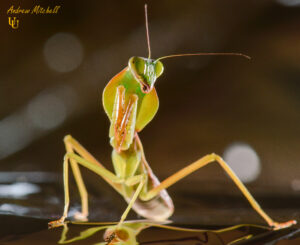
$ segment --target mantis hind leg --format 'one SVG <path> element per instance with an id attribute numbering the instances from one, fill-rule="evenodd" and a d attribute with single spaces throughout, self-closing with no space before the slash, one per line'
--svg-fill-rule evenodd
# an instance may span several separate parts
<path id="1" fill-rule="evenodd" d="M 256 212 L 267 222 L 269 226 L 273 227 L 275 229 L 279 229 L 287 227 L 297 223 L 295 220 L 287 221 L 289 222 L 280 223 L 273 221 L 265 212 L 256 201 L 245 186 L 233 171 L 223 159 L 219 156 L 213 153 L 201 158 L 195 162 L 180 170 L 160 183 L 161 184 L 149 191 L 143 199 L 149 200 L 158 195 L 160 191 L 169 187 L 190 174 L 212 162 L 217 162 L 229 176 L 236 185 L 240 190 L 245 197 Z"/>

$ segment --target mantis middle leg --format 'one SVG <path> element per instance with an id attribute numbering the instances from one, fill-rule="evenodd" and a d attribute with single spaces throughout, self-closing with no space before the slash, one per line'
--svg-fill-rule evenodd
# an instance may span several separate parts
<path id="1" fill-rule="evenodd" d="M 65 141 L 67 152 L 64 158 L 63 171 L 65 200 L 63 216 L 59 220 L 53 221 L 49 223 L 49 227 L 55 227 L 59 226 L 63 224 L 68 212 L 69 206 L 69 162 L 72 168 L 79 191 L 81 197 L 82 207 L 82 213 L 80 218 L 85 218 L 88 214 L 88 210 L 87 193 L 79 168 L 78 163 L 94 172 L 100 176 L 117 191 L 122 194 L 121 184 L 123 180 L 120 179 L 108 170 L 101 164 L 89 153 L 74 139 L 70 136 L 66 136 L 64 141 Z M 75 150 L 77 154 L 74 153 Z"/>

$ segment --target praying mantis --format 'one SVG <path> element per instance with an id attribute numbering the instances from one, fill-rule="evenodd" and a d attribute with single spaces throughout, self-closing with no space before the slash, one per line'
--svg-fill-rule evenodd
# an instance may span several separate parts
<path id="1" fill-rule="evenodd" d="M 190 164 L 161 182 L 156 177 L 147 162 L 142 144 L 138 134 L 154 118 L 159 106 L 159 101 L 154 85 L 158 78 L 162 75 L 164 68 L 161 60 L 168 58 L 184 56 L 225 55 L 240 56 L 250 58 L 242 53 L 201 53 L 179 54 L 164 56 L 157 59 L 152 59 L 151 54 L 147 10 L 147 5 L 145 5 L 145 15 L 148 52 L 148 58 L 134 56 L 129 59 L 128 66 L 110 80 L 103 92 L 103 107 L 110 121 L 110 127 L 109 131 L 110 143 L 113 148 L 112 155 L 112 161 L 115 173 L 108 170 L 97 160 L 75 139 L 68 134 L 64 139 L 66 153 L 64 158 L 63 167 L 65 201 L 63 214 L 61 218 L 55 221 L 49 222 L 49 227 L 51 228 L 63 225 L 67 217 L 69 206 L 69 166 L 72 169 L 81 199 L 82 211 L 75 214 L 75 219 L 85 221 L 88 216 L 88 194 L 80 172 L 79 165 L 88 169 L 100 176 L 124 198 L 128 204 L 116 227 L 121 227 L 131 209 L 144 218 L 156 221 L 165 221 L 174 213 L 174 205 L 166 189 L 197 170 L 215 161 L 228 175 L 245 197 L 256 212 L 274 229 L 280 229 L 296 224 L 295 220 L 280 223 L 273 220 L 259 205 L 238 177 L 223 159 L 215 153 L 209 154 Z"/>

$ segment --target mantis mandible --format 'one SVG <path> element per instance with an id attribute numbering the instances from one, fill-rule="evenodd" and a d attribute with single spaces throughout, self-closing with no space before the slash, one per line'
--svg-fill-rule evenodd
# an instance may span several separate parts
<path id="1" fill-rule="evenodd" d="M 151 220 L 160 221 L 166 220 L 173 214 L 174 208 L 172 200 L 168 194 L 166 189 L 185 177 L 210 163 L 217 162 L 237 186 L 253 208 L 267 223 L 271 228 L 278 229 L 290 226 L 297 222 L 293 220 L 282 223 L 274 222 L 259 205 L 241 181 L 228 165 L 220 156 L 213 153 L 205 156 L 185 167 L 161 182 L 157 178 L 153 173 L 146 159 L 141 141 L 138 134 L 153 118 L 158 110 L 159 102 L 154 85 L 157 79 L 163 72 L 164 68 L 161 59 L 181 56 L 226 55 L 249 57 L 240 53 L 199 53 L 170 55 L 161 57 L 157 59 L 151 59 L 151 54 L 147 15 L 147 5 L 145 5 L 146 28 L 148 49 L 148 58 L 134 56 L 129 59 L 128 66 L 110 80 L 103 92 L 103 103 L 104 109 L 111 123 L 109 131 L 110 143 L 113 148 L 112 155 L 112 161 L 115 173 L 108 170 L 71 136 L 67 135 L 64 139 L 66 150 L 63 167 L 65 202 L 63 215 L 60 219 L 49 223 L 49 227 L 55 227 L 63 225 L 68 213 L 69 203 L 69 165 L 72 169 L 81 199 L 82 210 L 74 216 L 78 220 L 87 220 L 88 212 L 88 198 L 87 191 L 80 172 L 79 165 L 87 168 L 101 177 L 120 194 L 124 197 L 128 205 L 117 226 L 121 227 L 131 209 L 141 216 Z"/>

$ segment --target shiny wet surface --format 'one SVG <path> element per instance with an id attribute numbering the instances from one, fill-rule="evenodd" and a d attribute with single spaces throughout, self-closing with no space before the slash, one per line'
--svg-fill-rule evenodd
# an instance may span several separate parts
<path id="1" fill-rule="evenodd" d="M 300 243 L 300 231 L 299 226 L 289 228 L 277 231 L 272 231 L 262 227 L 257 227 L 246 225 L 235 229 L 218 233 L 210 232 L 202 232 L 176 231 L 163 228 L 154 227 L 146 228 L 137 234 L 136 240 L 140 244 L 190 244 L 200 245 L 203 244 L 217 245 L 232 244 L 247 244 L 290 245 L 295 245 Z M 62 239 L 63 227 L 47 230 L 47 224 L 48 220 L 10 215 L 1 215 L 0 218 L 2 225 L 0 233 L 0 244 L 50 244 L 65 243 Z M 76 244 L 94 244 L 104 242 L 103 235 L 103 230 L 100 225 L 90 225 L 68 224 L 68 231 L 66 235 L 66 241 Z M 99 232 L 87 232 L 92 229 L 99 228 Z M 84 237 L 79 238 L 85 231 L 87 235 Z M 188 228 L 206 228 L 193 226 Z M 219 229 L 222 227 L 214 227 L 214 229 Z M 188 226 L 180 226 L 186 228 Z"/>
<path id="2" fill-rule="evenodd" d="M 248 244 L 289 245 L 300 244 L 300 233 L 299 224 L 290 228 L 277 231 L 272 231 L 265 226 L 255 226 L 263 223 L 257 214 L 243 202 L 243 198 L 226 195 L 214 195 L 214 192 L 210 196 L 194 192 L 191 197 L 187 191 L 183 192 L 178 190 L 173 196 L 176 207 L 175 214 L 171 217 L 174 222 L 169 226 L 207 230 L 218 230 L 248 222 L 256 225 L 244 225 L 219 232 L 207 231 L 196 231 L 171 230 L 171 227 L 158 227 L 154 224 L 134 223 L 140 228 L 133 231 L 135 241 L 141 244 L 193 244 L 197 245 L 206 244 L 216 245 L 231 244 Z M 59 219 L 63 206 L 62 184 L 58 181 L 61 176 L 49 176 L 49 183 L 42 182 L 40 183 L 31 176 L 32 183 L 28 182 L 15 182 L 0 185 L 0 244 L 53 244 L 71 242 L 75 244 L 98 244 L 104 241 L 103 234 L 106 228 L 114 228 L 112 224 L 108 225 L 95 223 L 89 225 L 75 224 L 68 223 L 67 227 L 61 227 L 49 230 L 47 224 L 50 220 Z M 121 213 L 126 204 L 121 198 L 112 191 L 107 190 L 103 187 L 98 186 L 103 192 L 107 191 L 109 195 L 95 195 L 92 188 L 90 196 L 90 222 L 107 222 L 118 221 Z M 262 199 L 264 206 L 275 206 L 269 203 L 278 200 L 277 209 L 267 209 L 277 220 L 278 216 L 281 222 L 290 219 L 298 219 L 298 198 L 290 198 L 289 202 L 285 202 L 287 197 Z M 76 189 L 72 190 L 73 186 L 71 190 L 71 208 L 69 213 L 70 218 L 79 208 L 78 196 L 74 195 Z M 129 219 L 137 219 L 136 215 L 131 211 Z M 286 207 L 285 203 L 294 203 Z M 124 243 L 129 245 L 134 243 Z"/>

